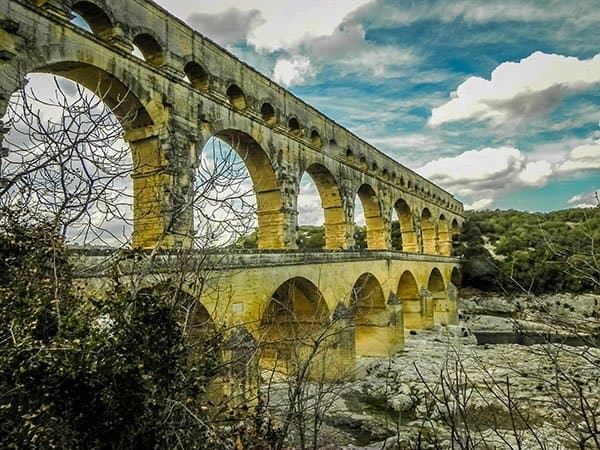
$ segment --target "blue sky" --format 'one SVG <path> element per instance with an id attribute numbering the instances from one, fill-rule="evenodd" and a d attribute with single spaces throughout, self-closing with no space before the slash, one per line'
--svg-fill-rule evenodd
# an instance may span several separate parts
<path id="1" fill-rule="evenodd" d="M 527 1 L 463 0 L 452 1 L 330 0 L 281 1 L 259 0 L 209 0 L 201 2 L 162 0 L 158 2 L 197 29 L 389 155 L 449 190 L 469 207 L 480 208 L 511 208 L 546 211 L 593 203 L 592 193 L 600 188 L 600 38 L 597 27 L 600 17 L 597 0 L 566 2 L 562 0 Z"/>

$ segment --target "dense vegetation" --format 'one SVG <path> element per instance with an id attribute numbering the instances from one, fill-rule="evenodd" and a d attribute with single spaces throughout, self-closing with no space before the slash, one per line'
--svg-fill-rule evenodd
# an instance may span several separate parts
<path id="1" fill-rule="evenodd" d="M 262 448 L 262 432 L 254 432 L 263 426 L 260 405 L 251 411 L 225 404 L 212 406 L 223 413 L 216 418 L 206 407 L 210 393 L 220 386 L 215 380 L 228 374 L 223 358 L 224 339 L 222 330 L 201 323 L 202 334 L 194 333 L 193 345 L 186 337 L 183 313 L 189 311 L 188 297 L 179 293 L 170 283 L 160 283 L 153 287 L 131 291 L 116 282 L 103 299 L 86 298 L 80 294 L 71 276 L 72 270 L 63 240 L 51 223 L 25 224 L 4 214 L 0 229 L 0 449 L 47 448 L 145 449 L 160 448 L 233 448 L 235 441 L 247 448 Z M 264 439 L 272 439 L 276 432 L 268 428 Z M 257 446 L 246 445 L 246 440 Z"/>
<path id="2" fill-rule="evenodd" d="M 600 208 L 579 208 L 545 213 L 533 213 L 511 210 L 469 212 L 461 234 L 455 243 L 455 252 L 465 257 L 463 268 L 463 284 L 489 290 L 524 291 L 536 293 L 569 292 L 574 293 L 599 290 L 597 275 L 600 255 L 595 244 L 600 241 Z"/>

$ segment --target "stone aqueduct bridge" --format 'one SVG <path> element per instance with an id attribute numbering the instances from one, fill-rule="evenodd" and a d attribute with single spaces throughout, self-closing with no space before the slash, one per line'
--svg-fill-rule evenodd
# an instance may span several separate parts
<path id="1" fill-rule="evenodd" d="M 219 291 L 232 291 L 231 311 L 250 322 L 266 312 L 277 313 L 269 304 L 288 299 L 296 317 L 319 316 L 324 307 L 331 315 L 340 304 L 351 305 L 353 297 L 364 327 L 403 323 L 396 304 L 403 304 L 405 324 L 420 327 L 437 318 L 429 314 L 429 307 L 442 313 L 437 320 L 453 320 L 455 311 L 447 296 L 458 261 L 451 257 L 451 240 L 462 224 L 462 205 L 447 192 L 383 154 L 148 0 L 0 0 L 0 116 L 5 112 L 11 94 L 22 86 L 27 74 L 38 72 L 53 74 L 73 80 L 98 93 L 121 121 L 134 163 L 134 246 L 141 248 L 173 248 L 189 246 L 194 229 L 193 216 L 188 200 L 200 151 L 213 135 L 229 143 L 245 162 L 252 180 L 257 202 L 259 249 L 269 252 L 239 258 L 248 264 L 245 270 L 223 266 Z M 308 259 L 299 258 L 296 249 L 299 181 L 306 172 L 316 183 L 324 213 L 325 251 Z M 365 212 L 368 252 L 359 253 L 343 249 L 353 249 L 354 211 L 357 196 Z M 390 230 L 393 209 L 399 217 L 404 253 L 390 251 Z M 91 33 L 70 23 L 75 12 L 90 26 Z M 207 292 L 201 300 L 209 304 L 214 301 Z M 144 58 L 131 54 L 135 45 Z"/>

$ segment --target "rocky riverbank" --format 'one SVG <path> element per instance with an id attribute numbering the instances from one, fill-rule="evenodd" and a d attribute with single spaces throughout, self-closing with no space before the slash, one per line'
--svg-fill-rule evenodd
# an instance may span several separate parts
<path id="1" fill-rule="evenodd" d="M 473 332 L 512 332 L 520 330 L 573 333 L 573 325 L 579 323 L 582 334 L 598 329 L 598 296 L 557 296 L 540 299 L 487 297 L 471 297 L 460 301 L 462 323 L 458 326 L 440 327 L 407 335 L 404 351 L 387 359 L 361 358 L 355 381 L 330 385 L 309 385 L 305 389 L 304 438 L 317 434 L 320 448 L 364 448 L 369 449 L 450 448 L 452 439 L 473 448 L 599 448 L 600 386 L 600 349 L 587 345 L 572 346 L 559 341 L 524 346 L 516 344 L 478 345 Z M 286 383 L 280 383 L 279 399 L 285 403 Z"/>

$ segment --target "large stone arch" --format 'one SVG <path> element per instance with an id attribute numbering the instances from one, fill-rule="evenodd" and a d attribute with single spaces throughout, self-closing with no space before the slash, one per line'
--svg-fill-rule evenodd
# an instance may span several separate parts
<path id="1" fill-rule="evenodd" d="M 430 210 L 427 207 L 422 210 L 420 221 L 422 242 L 422 252 L 428 254 L 437 254 L 437 244 L 436 239 L 435 224 Z"/>
<path id="2" fill-rule="evenodd" d="M 418 252 L 418 243 L 417 236 L 415 232 L 412 212 L 407 202 L 400 198 L 395 202 L 394 207 L 398 218 L 402 242 L 402 251 L 407 252 Z"/>
<path id="3" fill-rule="evenodd" d="M 364 184 L 359 187 L 357 193 L 363 208 L 367 232 L 367 248 L 371 250 L 382 249 L 387 249 L 386 235 L 387 235 L 382 211 L 381 204 L 375 191 L 369 184 Z"/>
<path id="4" fill-rule="evenodd" d="M 315 163 L 307 167 L 305 171 L 311 177 L 317 188 L 320 198 L 324 216 L 324 227 L 325 249 L 341 249 L 346 248 L 346 228 L 347 228 L 345 211 L 342 198 L 338 184 L 335 178 L 325 166 Z"/>
<path id="5" fill-rule="evenodd" d="M 130 144 L 133 166 L 132 174 L 134 195 L 133 202 L 133 227 L 132 246 L 137 247 L 173 246 L 185 241 L 191 224 L 186 224 L 167 216 L 173 212 L 166 210 L 165 206 L 173 203 L 170 199 L 173 176 L 165 173 L 170 162 L 165 154 L 161 140 L 165 118 L 165 114 L 162 105 L 153 100 L 151 92 L 143 87 L 141 82 L 132 77 L 126 64 L 118 64 L 117 60 L 107 61 L 89 52 L 76 52 L 76 46 L 65 44 L 61 49 L 51 45 L 49 53 L 41 54 L 39 48 L 33 48 L 29 58 L 24 56 L 3 69 L 4 81 L 1 86 L 8 93 L 13 93 L 21 86 L 27 74 L 34 73 L 41 73 L 63 77 L 83 86 L 100 98 L 113 112 L 125 130 L 124 139 Z M 4 112 L 6 103 L 0 109 Z"/>
<path id="6" fill-rule="evenodd" d="M 351 308 L 354 314 L 355 328 L 355 344 L 357 356 L 388 356 L 396 351 L 403 345 L 403 329 L 401 314 L 396 305 L 388 309 L 386 297 L 380 283 L 373 274 L 366 272 L 357 279 L 353 286 L 350 298 Z"/>
<path id="7" fill-rule="evenodd" d="M 259 143 L 250 135 L 240 130 L 229 128 L 216 131 L 211 135 L 226 142 L 239 156 L 244 163 L 249 173 L 256 198 L 257 218 L 258 223 L 257 240 L 259 249 L 284 249 L 284 227 L 285 219 L 283 211 L 283 198 L 278 178 L 270 159 Z"/>
<path id="8" fill-rule="evenodd" d="M 318 287 L 305 277 L 294 277 L 284 282 L 273 292 L 266 305 L 260 321 L 259 340 L 261 365 L 266 368 L 289 373 L 310 360 L 315 357 L 313 350 L 314 336 L 327 325 L 329 318 L 329 311 L 323 296 Z"/>
<path id="9" fill-rule="evenodd" d="M 399 280 L 396 294 L 402 305 L 402 310 L 404 322 L 404 327 L 407 329 L 419 329 L 423 327 L 422 309 L 423 311 L 422 299 L 415 276 L 409 270 L 405 270 L 402 274 Z"/>

